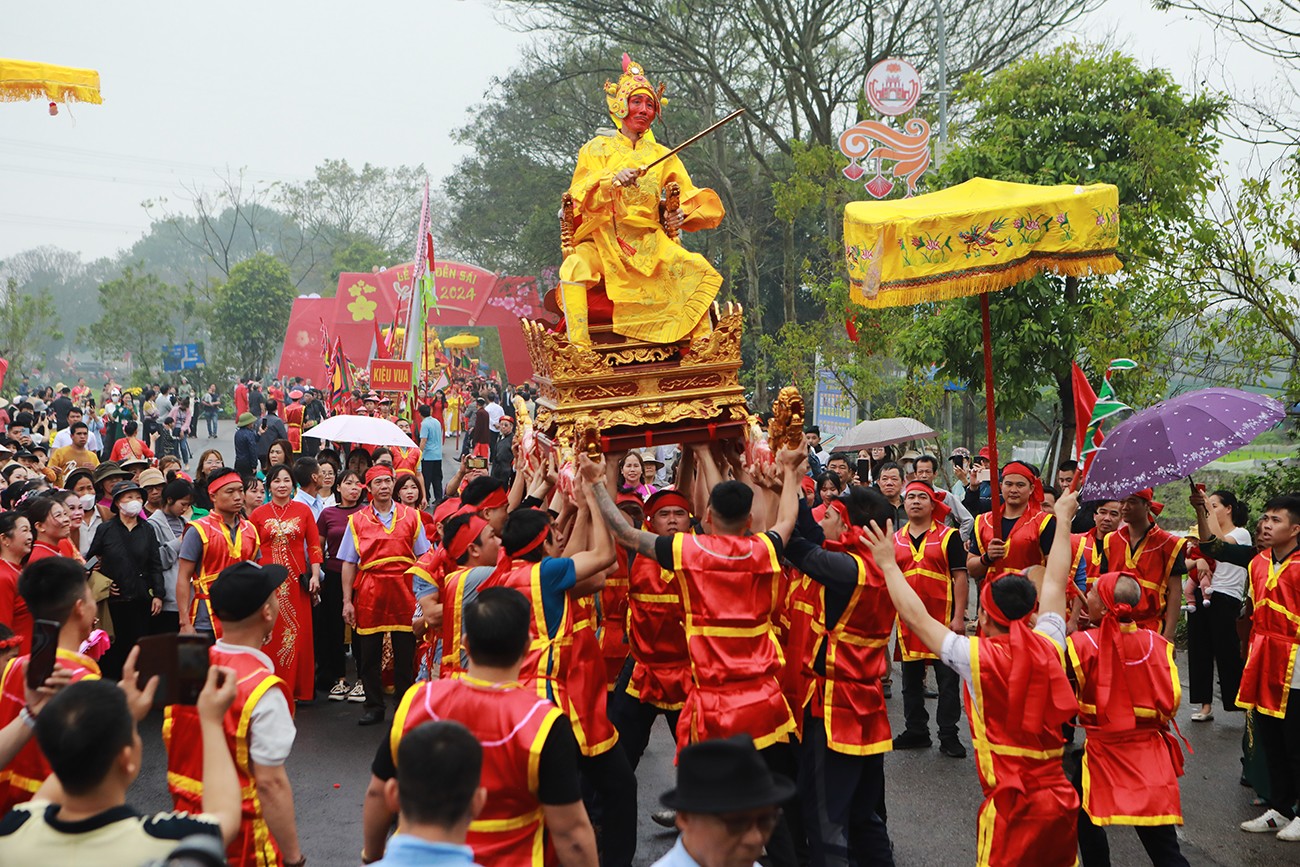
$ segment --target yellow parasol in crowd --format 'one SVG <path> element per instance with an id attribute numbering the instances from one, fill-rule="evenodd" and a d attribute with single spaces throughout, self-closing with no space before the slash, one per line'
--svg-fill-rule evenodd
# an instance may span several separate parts
<path id="1" fill-rule="evenodd" d="M 1119 235 L 1118 189 L 1111 184 L 1039 186 L 976 178 L 944 190 L 901 200 L 849 203 L 844 214 L 844 242 L 852 302 L 870 309 L 926 303 L 979 294 L 981 299 L 988 447 L 995 475 L 999 464 L 997 455 L 991 335 L 988 294 L 1045 272 L 1074 277 L 1113 273 L 1122 267 L 1115 253 Z M 1001 511 L 996 476 L 991 486 L 995 527 L 999 526 Z"/>
<path id="2" fill-rule="evenodd" d="M 94 70 L 60 66 L 30 61 L 0 58 L 0 102 L 25 101 L 33 99 L 47 99 L 53 103 L 82 102 L 96 104 L 102 103 L 99 73 Z"/>
<path id="3" fill-rule="evenodd" d="M 443 341 L 443 346 L 448 349 L 471 349 L 480 346 L 480 338 L 476 336 L 467 334 L 459 334 Z"/>

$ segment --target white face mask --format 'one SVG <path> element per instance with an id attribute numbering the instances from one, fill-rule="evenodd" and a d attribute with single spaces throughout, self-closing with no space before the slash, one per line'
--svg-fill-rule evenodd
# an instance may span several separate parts
<path id="1" fill-rule="evenodd" d="M 131 517 L 135 517 L 139 515 L 143 508 L 143 503 L 136 500 L 132 500 L 124 503 L 119 507 L 119 511 L 124 514 Z"/>
<path id="2" fill-rule="evenodd" d="M 95 504 L 95 498 L 93 494 L 88 494 L 80 496 L 80 504 L 83 510 L 89 510 L 93 508 Z"/>

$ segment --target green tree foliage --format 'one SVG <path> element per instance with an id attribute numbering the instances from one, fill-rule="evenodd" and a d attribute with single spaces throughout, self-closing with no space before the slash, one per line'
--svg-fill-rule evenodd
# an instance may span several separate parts
<path id="1" fill-rule="evenodd" d="M 260 376 L 267 372 L 281 345 L 295 294 L 288 265 L 268 254 L 258 253 L 235 265 L 231 270 L 229 279 L 217 289 L 212 315 L 212 330 L 227 358 L 234 360 L 233 366 L 240 372 Z"/>
<path id="2" fill-rule="evenodd" d="M 59 328 L 59 313 L 47 289 L 32 294 L 21 290 L 15 277 L 7 277 L 0 298 L 0 357 L 9 362 L 9 370 L 17 375 L 43 362 L 40 346 L 50 341 L 59 341 L 63 338 Z"/>
<path id="3" fill-rule="evenodd" d="M 1054 397 L 1056 418 L 1065 428 L 1066 443 L 1073 437 L 1071 362 L 1077 359 L 1098 376 L 1109 357 L 1134 357 L 1148 370 L 1170 350 L 1164 336 L 1189 314 L 1189 296 L 1176 282 L 1164 279 L 1160 263 L 1194 218 L 1197 200 L 1211 185 L 1217 141 L 1214 131 L 1225 105 L 1218 97 L 1186 94 L 1163 70 L 1142 68 L 1132 57 L 1095 46 L 1072 43 L 1029 57 L 988 77 L 968 76 L 955 99 L 974 110 L 937 177 L 939 187 L 978 177 L 1041 184 L 1108 182 L 1117 185 L 1123 224 L 1118 251 L 1125 270 L 1117 280 L 1040 277 L 991 296 L 999 418 L 1021 418 L 1046 394 Z M 946 376 L 982 389 L 982 357 L 977 300 L 969 298 L 923 308 L 897 336 L 900 357 L 910 365 L 940 364 Z M 1164 383 L 1149 375 L 1125 380 L 1129 402 L 1142 402 L 1163 393 Z"/>
<path id="4" fill-rule="evenodd" d="M 164 282 L 156 275 L 147 271 L 144 261 L 124 267 L 120 277 L 98 286 L 99 319 L 80 333 L 82 342 L 94 347 L 102 359 L 115 359 L 130 351 L 135 367 L 148 374 L 161 368 L 163 360 L 162 347 L 171 332 L 172 321 L 178 311 L 181 294 L 175 287 Z"/>

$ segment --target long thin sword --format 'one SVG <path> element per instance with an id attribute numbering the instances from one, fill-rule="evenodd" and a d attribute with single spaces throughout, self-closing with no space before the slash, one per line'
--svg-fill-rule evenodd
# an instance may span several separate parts
<path id="1" fill-rule="evenodd" d="M 724 125 L 746 112 L 746 108 L 740 108 L 719 120 L 702 131 L 697 133 L 644 167 L 637 170 L 639 176 L 655 166 L 673 156 Z"/>

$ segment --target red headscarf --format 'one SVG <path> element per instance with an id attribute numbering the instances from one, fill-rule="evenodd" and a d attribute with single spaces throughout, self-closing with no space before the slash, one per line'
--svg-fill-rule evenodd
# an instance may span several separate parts
<path id="1" fill-rule="evenodd" d="M 923 481 L 915 480 L 906 485 L 903 491 L 903 497 L 913 491 L 921 491 L 929 497 L 933 505 L 932 519 L 941 525 L 951 512 L 951 508 L 942 500 L 931 485 Z"/>
<path id="2" fill-rule="evenodd" d="M 1013 621 L 999 608 L 992 592 L 995 581 L 984 582 L 980 598 L 981 606 L 991 620 L 1009 630 L 1012 667 L 1008 680 L 1009 687 L 1008 704 L 1003 710 L 1008 729 L 1031 733 L 1041 730 L 1045 724 L 1059 725 L 1069 720 L 1077 711 L 1077 702 L 1069 683 L 1064 677 L 1052 678 L 1051 671 L 1062 667 L 1059 653 L 1050 641 L 1040 640 L 1034 636 L 1028 622 L 1031 611 Z M 1049 717 L 1048 709 L 1056 711 Z"/>
<path id="3" fill-rule="evenodd" d="M 1150 488 L 1146 488 L 1136 492 L 1132 495 L 1148 502 L 1150 510 L 1154 516 L 1159 516 L 1165 506 L 1162 502 L 1154 500 L 1154 491 Z"/>
<path id="4" fill-rule="evenodd" d="M 374 479 L 383 477 L 396 478 L 392 468 L 384 464 L 376 464 L 368 469 L 366 473 L 366 481 L 367 487 Z"/>
<path id="5" fill-rule="evenodd" d="M 469 546 L 478 540 L 484 528 L 488 526 L 487 522 L 475 514 L 470 517 L 459 529 L 453 537 L 446 542 L 446 549 L 449 556 L 453 561 L 458 561 L 461 556 L 465 554 Z"/>
<path id="6" fill-rule="evenodd" d="M 1007 474 L 1022 475 L 1030 481 L 1032 488 L 1030 495 L 1029 504 L 1026 514 L 1040 511 L 1044 500 L 1044 492 L 1041 480 L 1038 475 L 1030 466 L 1019 461 L 1011 461 L 1003 466 L 1001 474 L 1004 479 Z"/>
<path id="7" fill-rule="evenodd" d="M 1135 668 L 1143 672 L 1148 670 L 1146 666 L 1129 666 L 1126 661 L 1121 623 L 1132 622 L 1132 606 L 1127 603 L 1118 603 L 1114 596 L 1117 581 L 1122 577 L 1134 577 L 1128 572 L 1107 572 L 1097 579 L 1096 588 L 1105 610 L 1099 632 L 1098 646 L 1099 656 L 1098 664 L 1097 717 L 1103 728 L 1118 730 L 1131 729 L 1135 723 L 1135 717 L 1131 677 L 1135 675 Z"/>

